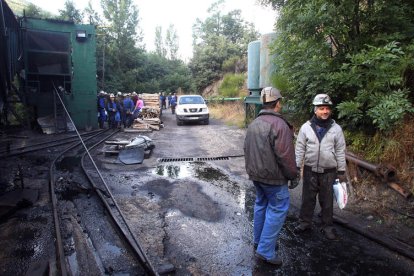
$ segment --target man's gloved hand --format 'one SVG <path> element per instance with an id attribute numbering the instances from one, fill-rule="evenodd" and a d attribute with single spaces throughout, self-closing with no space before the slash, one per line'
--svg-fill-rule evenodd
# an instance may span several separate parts
<path id="1" fill-rule="evenodd" d="M 299 185 L 300 181 L 300 168 L 297 168 L 297 172 L 298 170 L 296 178 L 290 181 L 289 182 L 288 188 L 290 189 L 294 189 L 295 188 Z"/>
<path id="2" fill-rule="evenodd" d="M 337 179 L 338 178 L 340 183 L 345 182 L 346 184 L 347 180 L 345 173 L 346 172 L 338 171 L 337 175 Z"/>

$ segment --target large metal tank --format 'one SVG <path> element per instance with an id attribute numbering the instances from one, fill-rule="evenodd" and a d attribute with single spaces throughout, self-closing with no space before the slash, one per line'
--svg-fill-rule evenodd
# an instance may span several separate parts
<path id="1" fill-rule="evenodd" d="M 276 33 L 269 33 L 261 36 L 260 42 L 260 71 L 259 84 L 261 88 L 267 87 L 268 86 L 272 86 L 271 79 L 272 76 L 276 70 L 276 66 L 272 60 L 275 57 L 271 53 L 269 46 L 273 43 L 277 36 Z"/>
<path id="2" fill-rule="evenodd" d="M 261 44 L 260 39 L 256 41 L 250 42 L 248 45 L 248 90 L 252 92 L 255 91 L 260 91 L 260 84 L 259 80 L 260 76 L 260 46 Z"/>

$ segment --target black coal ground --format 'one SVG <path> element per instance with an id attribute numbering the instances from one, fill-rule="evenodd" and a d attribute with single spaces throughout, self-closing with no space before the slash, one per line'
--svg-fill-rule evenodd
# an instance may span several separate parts
<path id="1" fill-rule="evenodd" d="M 155 147 L 151 156 L 140 165 L 124 165 L 117 161 L 115 156 L 106 156 L 98 151 L 94 152 L 97 163 L 135 234 L 153 265 L 157 267 L 167 264 L 173 264 L 176 275 L 298 275 L 302 274 L 319 275 L 412 275 L 414 271 L 413 262 L 353 232 L 337 225 L 340 241 L 327 241 L 319 230 L 320 220 L 315 216 L 315 228 L 310 232 L 300 235 L 292 231 L 297 222 L 297 211 L 300 204 L 300 186 L 291 192 L 291 207 L 288 218 L 280 234 L 279 251 L 284 262 L 283 267 L 277 268 L 255 259 L 252 241 L 252 217 L 255 193 L 253 187 L 244 170 L 244 162 L 243 153 L 244 130 L 226 126 L 212 119 L 209 126 L 192 124 L 176 127 L 174 116 L 165 112 L 163 116 L 165 128 L 147 135 L 154 141 Z M 0 161 L 2 183 L 10 184 L 12 169 L 19 164 L 32 173 L 26 177 L 37 181 L 26 181 L 39 191 L 39 197 L 32 207 L 25 207 L 3 218 L 0 227 L 0 271 L 2 275 L 22 275 L 35 264 L 54 257 L 53 228 L 50 208 L 47 202 L 47 155 L 33 154 L 29 157 L 21 157 Z M 79 195 L 74 194 L 67 198 L 82 208 L 97 208 L 82 188 L 76 176 L 71 176 L 70 180 L 77 183 Z M 94 229 L 85 229 L 84 220 L 94 221 L 94 213 L 85 211 L 71 216 L 78 232 L 86 232 L 90 235 L 94 234 Z M 228 160 L 197 162 L 160 162 L 160 158 L 209 157 L 218 157 L 229 156 Z M 128 259 L 113 264 L 114 271 L 122 271 L 122 265 L 130 263 Z M 118 139 L 132 138 L 138 134 L 120 133 Z M 107 254 L 119 254 L 120 248 L 110 247 Z M 96 221 L 96 228 L 102 232 L 103 227 Z M 29 162 L 36 159 L 45 161 L 34 164 Z M 112 271 L 100 271 L 107 274 Z M 336 214 L 342 213 L 335 209 Z"/>

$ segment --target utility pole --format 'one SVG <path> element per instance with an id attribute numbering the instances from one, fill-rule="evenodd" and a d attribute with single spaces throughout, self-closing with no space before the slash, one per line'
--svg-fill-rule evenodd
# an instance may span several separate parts
<path id="1" fill-rule="evenodd" d="M 105 51 L 106 41 L 106 37 L 104 34 L 103 39 L 103 53 L 102 70 L 102 82 L 101 87 L 102 85 L 102 90 L 105 90 Z"/>

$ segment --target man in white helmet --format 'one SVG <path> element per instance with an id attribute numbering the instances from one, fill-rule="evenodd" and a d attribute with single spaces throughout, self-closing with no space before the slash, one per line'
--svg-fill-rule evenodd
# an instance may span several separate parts
<path id="1" fill-rule="evenodd" d="M 345 151 L 346 146 L 344 135 L 342 129 L 331 117 L 333 104 L 330 98 L 327 94 L 317 94 L 313 100 L 314 110 L 314 116 L 301 126 L 297 139 L 295 148 L 296 160 L 296 164 L 299 169 L 303 165 L 303 179 L 302 202 L 299 218 L 300 224 L 296 227 L 296 231 L 300 232 L 311 229 L 313 214 L 316 202 L 317 194 L 321 208 L 322 230 L 325 234 L 326 238 L 333 240 L 337 239 L 333 225 L 333 185 L 336 178 L 339 178 L 340 182 L 346 182 L 345 173 L 346 168 Z"/>
<path id="2" fill-rule="evenodd" d="M 256 197 L 254 209 L 254 223 L 253 228 L 254 238 L 254 242 L 256 249 L 256 256 L 260 259 L 275 265 L 281 265 L 282 261 L 278 252 L 277 243 L 278 236 L 284 223 L 289 207 L 289 198 L 288 181 L 296 178 L 297 172 L 294 149 L 293 137 L 293 128 L 280 114 L 282 107 L 281 101 L 282 97 L 281 93 L 276 88 L 270 87 L 266 87 L 261 92 L 261 100 L 263 107 L 258 116 L 248 127 L 244 144 L 245 160 L 245 167 L 250 180 L 252 180 L 256 190 Z"/>

